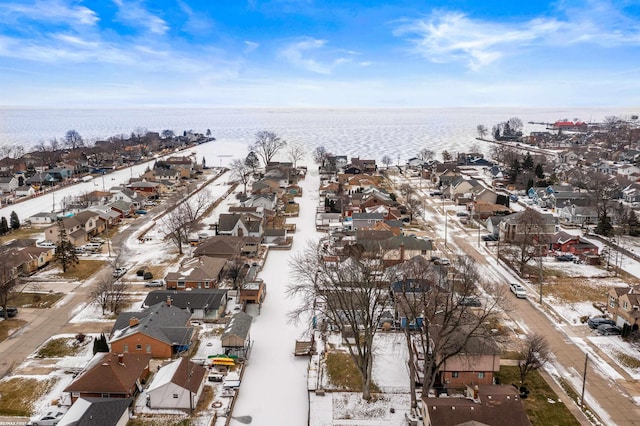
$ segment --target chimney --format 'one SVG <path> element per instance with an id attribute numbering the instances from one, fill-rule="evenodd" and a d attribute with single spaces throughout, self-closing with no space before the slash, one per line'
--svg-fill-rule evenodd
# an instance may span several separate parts
<path id="1" fill-rule="evenodd" d="M 124 355 L 122 354 L 118 354 L 118 362 L 120 365 L 124 365 Z"/>
<path id="2" fill-rule="evenodd" d="M 131 317 L 129 321 L 129 327 L 133 327 L 139 324 L 139 319 L 135 317 Z"/>
<path id="3" fill-rule="evenodd" d="M 172 302 L 172 300 L 170 296 L 167 296 L 166 306 L 167 304 L 167 306 L 171 306 Z"/>

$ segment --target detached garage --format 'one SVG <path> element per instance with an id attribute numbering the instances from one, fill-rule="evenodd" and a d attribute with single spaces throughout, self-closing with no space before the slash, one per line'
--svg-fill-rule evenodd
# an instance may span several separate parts
<path id="1" fill-rule="evenodd" d="M 192 362 L 187 357 L 182 357 L 161 368 L 154 377 L 147 390 L 147 405 L 153 409 L 183 409 L 187 410 L 194 409 L 204 386 L 204 378 L 206 374 L 205 368 Z"/>

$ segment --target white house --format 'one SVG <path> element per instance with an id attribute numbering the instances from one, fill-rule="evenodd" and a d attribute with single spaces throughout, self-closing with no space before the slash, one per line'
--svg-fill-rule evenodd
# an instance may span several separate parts
<path id="1" fill-rule="evenodd" d="M 19 183 L 18 179 L 14 176 L 0 176 L 0 193 L 10 193 L 15 190 L 19 187 Z"/>
<path id="2" fill-rule="evenodd" d="M 204 379 L 206 372 L 205 368 L 192 362 L 187 357 L 181 357 L 158 370 L 147 390 L 147 405 L 153 409 L 190 409 L 195 408 L 201 393 L 204 386 Z"/>
<path id="3" fill-rule="evenodd" d="M 57 214 L 53 213 L 45 212 L 40 212 L 33 215 L 28 218 L 28 220 L 33 224 L 51 224 L 56 222 L 57 220 Z"/>
<path id="4" fill-rule="evenodd" d="M 14 193 L 16 197 L 30 197 L 35 195 L 36 191 L 34 187 L 30 185 L 22 185 L 24 186 L 20 186 L 14 190 Z"/>

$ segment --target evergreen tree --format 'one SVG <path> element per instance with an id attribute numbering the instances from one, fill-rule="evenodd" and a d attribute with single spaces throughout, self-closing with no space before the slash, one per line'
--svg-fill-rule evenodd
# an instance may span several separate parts
<path id="1" fill-rule="evenodd" d="M 14 211 L 12 211 L 10 215 L 10 226 L 12 230 L 18 230 L 20 227 L 20 221 L 16 212 Z"/>
<path id="2" fill-rule="evenodd" d="M 533 178 L 529 178 L 527 182 L 527 192 L 530 188 L 534 187 L 534 182 Z"/>
<path id="3" fill-rule="evenodd" d="M 108 343 L 104 333 L 102 333 L 99 337 L 94 340 L 93 351 L 94 356 L 97 352 L 103 352 L 107 353 L 110 351 Z"/>
<path id="4" fill-rule="evenodd" d="M 633 210 L 629 210 L 628 223 L 629 235 L 634 236 L 638 236 L 640 233 L 640 220 L 637 215 L 637 213 Z"/>
<path id="5" fill-rule="evenodd" d="M 609 236 L 612 235 L 613 227 L 611 223 L 611 220 L 605 212 L 599 219 L 594 231 L 597 234 L 605 236 Z"/>
<path id="6" fill-rule="evenodd" d="M 518 158 L 514 159 L 511 165 L 509 172 L 510 181 L 511 183 L 515 183 L 518 177 L 521 172 L 521 165 L 518 159 L 516 159 Z"/>
<path id="7" fill-rule="evenodd" d="M 75 252 L 75 246 L 69 241 L 67 233 L 62 220 L 58 220 L 59 231 L 58 236 L 59 243 L 56 246 L 55 259 L 62 265 L 63 273 L 65 273 L 69 267 L 77 265 L 79 260 Z"/>
<path id="8" fill-rule="evenodd" d="M 206 169 L 206 160 L 204 156 L 202 158 L 202 168 L 205 169 Z"/>
<path id="9" fill-rule="evenodd" d="M 4 235 L 8 233 L 9 232 L 9 228 L 6 217 L 3 216 L 0 220 L 0 235 Z"/>
<path id="10" fill-rule="evenodd" d="M 544 177 L 544 173 L 543 166 L 539 163 L 535 166 L 535 170 L 534 172 L 536 177 L 540 179 L 543 179 Z"/>
<path id="11" fill-rule="evenodd" d="M 528 152 L 527 152 L 523 161 L 522 165 L 523 169 L 529 171 L 533 170 L 534 166 L 534 162 L 532 157 L 530 153 Z"/>

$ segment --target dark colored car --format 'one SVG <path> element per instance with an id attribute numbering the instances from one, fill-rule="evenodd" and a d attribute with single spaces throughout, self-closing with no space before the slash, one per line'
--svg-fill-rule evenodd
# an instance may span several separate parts
<path id="1" fill-rule="evenodd" d="M 462 298 L 459 303 L 461 306 L 480 307 L 481 307 L 481 303 L 479 299 L 476 297 L 471 296 L 467 296 Z"/>
<path id="2" fill-rule="evenodd" d="M 597 333 L 605 336 L 612 335 L 620 335 L 622 331 L 619 327 L 615 326 L 616 325 L 602 324 L 604 325 L 600 325 L 597 329 Z"/>
<path id="3" fill-rule="evenodd" d="M 143 278 L 144 280 L 148 280 L 153 279 L 153 275 L 150 271 L 146 271 L 145 273 L 144 271 Z"/>
<path id="4" fill-rule="evenodd" d="M 616 325 L 615 321 L 611 320 L 611 319 L 600 317 L 592 317 L 594 318 L 589 318 L 587 322 L 588 326 L 592 329 L 597 329 L 599 326 L 604 325 Z"/>
<path id="5" fill-rule="evenodd" d="M 483 235 L 482 238 L 483 241 L 497 241 L 498 239 L 498 237 L 492 234 L 485 234 L 487 235 Z"/>
<path id="6" fill-rule="evenodd" d="M 142 209 L 138 210 L 136 210 L 135 213 L 137 215 L 143 215 L 147 214 L 147 211 Z"/>
<path id="7" fill-rule="evenodd" d="M 18 309 L 15 307 L 7 307 L 7 317 L 10 318 L 16 317 L 18 313 Z M 0 309 L 0 318 L 4 318 L 5 317 L 5 313 L 3 308 L 1 306 Z"/>
<path id="8" fill-rule="evenodd" d="M 564 255 L 560 255 L 556 257 L 556 261 L 564 261 L 569 262 L 573 261 L 574 257 L 574 256 L 570 254 L 566 254 Z"/>

